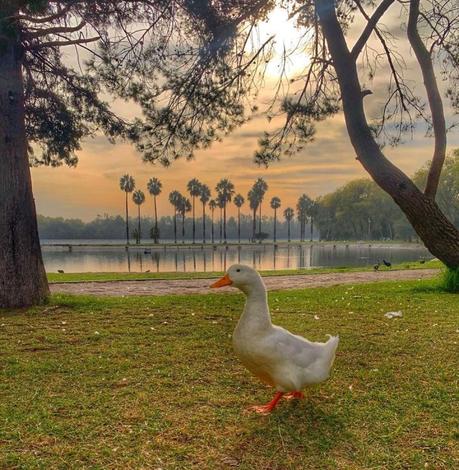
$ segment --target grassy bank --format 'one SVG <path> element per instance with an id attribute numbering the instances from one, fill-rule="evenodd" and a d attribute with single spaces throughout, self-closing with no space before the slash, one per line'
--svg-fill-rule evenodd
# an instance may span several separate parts
<path id="1" fill-rule="evenodd" d="M 241 367 L 231 351 L 230 336 L 242 308 L 243 298 L 239 294 L 148 298 L 107 298 L 54 296 L 49 306 L 24 311 L 0 312 L 0 468 L 86 468 L 96 469 L 117 468 L 208 469 L 219 468 L 264 469 L 341 468 L 352 469 L 453 468 L 457 466 L 457 393 L 459 297 L 434 289 L 428 281 L 384 283 L 270 293 L 274 321 L 313 340 L 325 340 L 325 333 L 340 334 L 341 341 L 333 376 L 327 383 L 309 390 L 305 402 L 284 403 L 268 418 L 244 414 L 243 407 L 271 399 L 271 391 L 260 384 Z M 402 319 L 385 319 L 384 312 L 402 309 Z"/>
<path id="2" fill-rule="evenodd" d="M 222 272 L 176 272 L 154 273 L 115 273 L 47 273 L 49 282 L 79 282 L 102 281 L 137 280 L 162 279 L 204 279 L 213 278 L 223 274 Z M 271 270 L 259 271 L 264 276 L 274 276 L 304 274 L 319 274 L 330 273 L 351 272 L 374 271 L 373 265 L 364 267 L 346 267 L 326 268 L 279 270 Z M 412 269 L 433 269 L 443 267 L 442 263 L 438 261 L 429 261 L 422 264 L 418 262 L 410 262 L 393 265 L 390 269 L 384 266 L 379 267 L 380 271 L 391 269 L 391 270 Z"/>

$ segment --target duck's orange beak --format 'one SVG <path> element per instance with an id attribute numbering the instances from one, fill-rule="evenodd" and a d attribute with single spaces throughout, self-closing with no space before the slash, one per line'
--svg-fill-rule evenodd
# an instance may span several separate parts
<path id="1" fill-rule="evenodd" d="M 228 274 L 225 274 L 225 275 L 210 286 L 212 288 L 217 288 L 231 285 L 234 282 L 229 278 Z"/>

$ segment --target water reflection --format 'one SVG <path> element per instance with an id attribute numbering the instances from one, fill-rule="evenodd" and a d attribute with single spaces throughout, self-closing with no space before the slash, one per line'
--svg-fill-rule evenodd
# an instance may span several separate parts
<path id="1" fill-rule="evenodd" d="M 286 269 L 341 266 L 362 266 L 380 262 L 384 259 L 396 263 L 426 259 L 431 257 L 425 248 L 418 245 L 332 244 L 282 244 L 278 245 L 252 245 L 236 246 L 232 245 L 184 247 L 159 247 L 150 249 L 114 247 L 83 247 L 73 246 L 72 251 L 64 247 L 43 246 L 43 253 L 46 269 L 50 272 L 55 272 L 59 269 L 69 272 L 164 272 L 191 271 L 195 272 L 224 271 L 232 264 L 241 263 L 250 265 L 257 269 Z"/>

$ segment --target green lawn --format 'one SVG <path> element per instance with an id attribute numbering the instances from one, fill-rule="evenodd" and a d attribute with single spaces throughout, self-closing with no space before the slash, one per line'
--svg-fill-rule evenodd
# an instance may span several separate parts
<path id="1" fill-rule="evenodd" d="M 95 469 L 214 469 L 224 468 L 259 469 L 458 469 L 459 455 L 457 438 L 459 341 L 459 296 L 432 288 L 433 280 L 359 285 L 269 293 L 275 322 L 315 340 L 325 340 L 325 333 L 340 334 L 341 342 L 331 380 L 308 391 L 305 402 L 283 403 L 270 417 L 242 413 L 245 406 L 270 400 L 272 392 L 252 378 L 241 366 L 231 351 L 230 336 L 243 305 L 242 295 L 218 294 L 147 298 L 107 298 L 54 296 L 49 306 L 23 311 L 0 313 L 0 469 L 62 468 Z M 389 310 L 402 310 L 404 318 L 388 320 L 382 315 Z"/>
<path id="2" fill-rule="evenodd" d="M 222 272 L 194 272 L 190 273 L 182 272 L 148 273 L 104 273 L 98 272 L 94 273 L 89 272 L 85 273 L 47 273 L 49 282 L 79 282 L 102 281 L 137 280 L 160 279 L 186 279 L 195 278 L 204 279 L 216 277 L 223 274 Z M 314 274 L 351 272 L 374 271 L 373 265 L 364 267 L 347 267 L 325 268 L 301 269 L 278 270 L 260 271 L 263 276 L 303 274 Z M 443 264 L 436 260 L 421 264 L 418 262 L 409 262 L 393 265 L 390 269 L 382 265 L 379 269 L 382 271 L 392 269 L 390 270 L 411 269 L 442 268 Z"/>

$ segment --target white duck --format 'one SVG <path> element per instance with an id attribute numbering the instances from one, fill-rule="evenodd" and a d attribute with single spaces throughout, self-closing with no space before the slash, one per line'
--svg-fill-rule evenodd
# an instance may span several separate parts
<path id="1" fill-rule="evenodd" d="M 241 290 L 246 296 L 246 305 L 233 334 L 233 347 L 236 354 L 247 369 L 265 383 L 275 388 L 276 393 L 272 401 L 265 405 L 251 407 L 252 410 L 262 414 L 267 414 L 271 412 L 283 396 L 288 399 L 295 398 L 303 398 L 302 390 L 308 385 L 316 384 L 325 381 L 329 376 L 334 359 L 339 340 L 339 336 L 331 337 L 326 343 L 312 342 L 304 338 L 272 324 L 268 306 L 266 288 L 262 279 L 258 272 L 248 266 L 237 264 L 230 267 L 224 277 L 215 282 L 211 287 L 233 286 Z"/>

